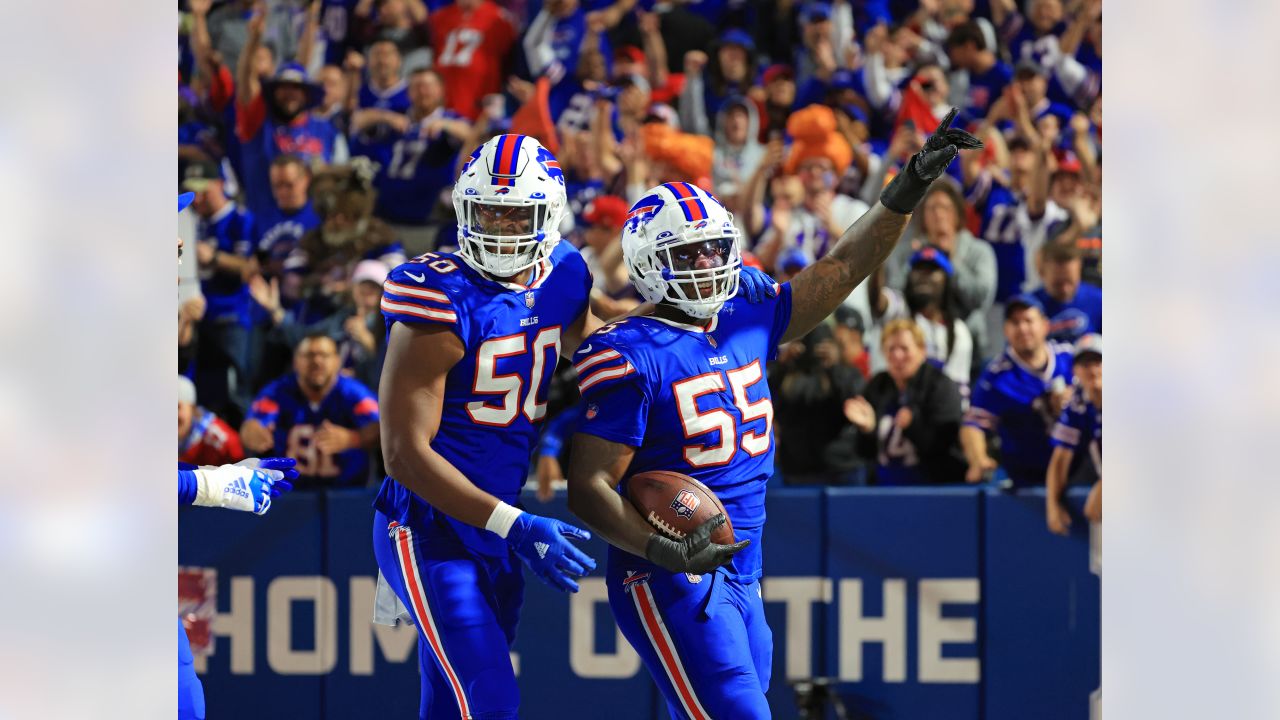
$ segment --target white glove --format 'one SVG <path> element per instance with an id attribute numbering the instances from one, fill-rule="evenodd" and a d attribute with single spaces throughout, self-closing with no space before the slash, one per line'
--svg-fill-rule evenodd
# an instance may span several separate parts
<path id="1" fill-rule="evenodd" d="M 284 478 L 284 473 L 278 470 L 257 468 L 258 459 L 252 458 L 235 465 L 203 466 L 195 470 L 198 483 L 197 494 L 194 505 L 246 511 L 261 515 L 269 510 L 273 493 L 273 486 Z"/>

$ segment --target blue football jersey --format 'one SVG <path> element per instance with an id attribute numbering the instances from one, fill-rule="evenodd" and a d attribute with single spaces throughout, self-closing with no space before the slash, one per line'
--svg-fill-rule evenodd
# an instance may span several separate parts
<path id="1" fill-rule="evenodd" d="M 287 258 L 295 251 L 303 235 L 321 224 L 321 219 L 315 211 L 310 199 L 303 207 L 295 211 L 287 213 L 280 210 L 273 204 L 266 214 L 255 217 L 256 251 L 262 255 L 268 272 L 273 275 L 279 275 L 284 271 Z"/>
<path id="2" fill-rule="evenodd" d="M 351 147 L 352 154 L 368 157 L 381 167 L 374 182 L 378 191 L 375 215 L 390 223 L 417 225 L 426 223 L 445 189 L 453 186 L 460 142 L 446 132 L 431 136 L 426 132 L 425 124 L 435 119 L 458 120 L 462 117 L 443 108 L 410 126 L 404 133 L 389 133 L 353 139 Z"/>
<path id="3" fill-rule="evenodd" d="M 1102 290 L 1096 286 L 1081 281 L 1074 297 L 1069 301 L 1064 303 L 1051 296 L 1044 287 L 1034 292 L 1034 297 L 1041 302 L 1050 321 L 1050 338 L 1062 342 L 1075 342 L 1086 334 L 1095 333 L 1102 334 Z"/>
<path id="4" fill-rule="evenodd" d="M 431 447 L 480 488 L 513 506 L 525 481 L 547 405 L 547 395 L 560 353 L 562 336 L 586 312 L 592 280 L 583 259 L 571 244 L 562 241 L 537 269 L 528 286 L 491 281 L 453 254 L 431 252 L 400 265 L 388 277 L 381 306 L 388 332 L 394 323 L 442 325 L 455 333 L 465 346 L 465 356 L 448 374 L 440 425 Z M 420 527 L 422 523 L 447 522 L 466 546 L 490 556 L 508 553 L 507 542 L 495 534 L 440 514 L 394 479 L 386 477 L 374 507 L 399 523 Z"/>
<path id="5" fill-rule="evenodd" d="M 753 305 L 740 295 L 726 302 L 707 329 L 684 325 L 653 317 L 632 317 L 604 326 L 583 343 L 574 359 L 585 410 L 579 431 L 636 448 L 628 474 L 662 469 L 692 476 L 714 491 L 724 505 L 738 540 L 751 538 L 753 543 L 733 559 L 733 572 L 746 581 L 761 575 L 760 531 L 765 519 L 765 487 L 774 467 L 773 408 L 765 369 L 790 321 L 791 287 L 784 283 L 775 297 Z M 612 561 L 647 567 L 646 561 L 611 547 Z"/>
<path id="6" fill-rule="evenodd" d="M 1036 371 L 1025 364 L 1008 348 L 986 367 L 974 386 L 964 424 L 987 431 L 998 431 L 1001 442 L 1001 465 L 1019 486 L 1042 485 L 1050 456 L 1049 432 L 1057 418 L 1053 417 L 1046 396 L 1050 391 L 1055 378 L 1062 378 L 1068 385 L 1072 379 L 1072 346 L 1049 341 L 1048 346 L 1049 360 L 1043 371 Z"/>
<path id="7" fill-rule="evenodd" d="M 373 108 L 407 114 L 411 105 L 406 82 L 402 80 L 386 90 L 375 90 L 368 81 L 362 84 L 358 94 L 358 106 L 363 109 Z"/>
<path id="8" fill-rule="evenodd" d="M 253 404 L 248 417 L 272 429 L 275 441 L 275 454 L 295 458 L 300 476 L 298 486 L 359 486 L 366 482 L 369 458 L 367 450 L 356 448 L 333 455 L 321 452 L 313 443 L 315 433 L 325 421 L 351 429 L 361 428 L 379 419 L 377 400 L 369 389 L 353 378 L 339 375 L 335 386 L 317 405 L 313 405 L 301 392 L 296 374 L 290 373 L 266 386 Z"/>
<path id="9" fill-rule="evenodd" d="M 1050 441 L 1053 447 L 1065 447 L 1074 451 L 1083 444 L 1087 445 L 1097 470 L 1101 474 L 1101 409 L 1087 400 L 1082 387 L 1076 386 L 1070 401 L 1063 411 L 1052 431 Z"/>
<path id="10" fill-rule="evenodd" d="M 212 268 L 200 268 L 201 290 L 207 301 L 205 318 L 217 322 L 233 320 L 246 326 L 250 324 L 250 297 L 247 284 L 238 276 L 227 273 L 215 273 Z M 229 202 L 211 218 L 199 220 L 197 227 L 197 238 L 202 241 L 216 241 L 218 251 L 242 257 L 249 257 L 252 253 L 254 231 L 254 219 L 248 211 L 236 206 L 234 202 Z"/>

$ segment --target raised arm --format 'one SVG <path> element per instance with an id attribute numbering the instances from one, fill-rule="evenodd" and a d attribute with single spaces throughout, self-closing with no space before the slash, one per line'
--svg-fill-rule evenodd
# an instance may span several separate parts
<path id="1" fill-rule="evenodd" d="M 660 23 L 660 16 L 653 12 L 638 12 L 638 26 L 641 32 L 643 48 L 646 58 L 646 62 L 654 88 L 661 88 L 666 86 L 669 80 L 668 63 L 668 56 L 664 39 L 661 34 Z"/>
<path id="2" fill-rule="evenodd" d="M 819 261 L 806 268 L 792 280 L 792 308 L 789 327 L 781 342 L 787 342 L 802 337 L 838 307 L 858 285 L 888 258 L 907 224 L 910 214 L 921 200 L 931 183 L 940 177 L 961 149 L 982 148 L 982 142 L 965 131 L 949 128 L 958 110 L 953 108 L 922 148 L 883 191 L 878 202 L 846 230 L 833 249 Z"/>
<path id="3" fill-rule="evenodd" d="M 261 91 L 259 79 L 253 72 L 253 58 L 260 44 L 265 25 L 265 5 L 260 3 L 255 5 L 247 25 L 247 39 L 237 63 L 236 78 L 236 98 L 239 105 L 248 105 Z"/>
<path id="4" fill-rule="evenodd" d="M 305 24 L 299 42 L 295 57 L 296 61 L 304 67 L 309 67 L 319 25 L 322 2 L 318 0 L 311 0 L 308 6 Z"/>
<path id="5" fill-rule="evenodd" d="M 212 0 L 193 0 L 190 4 L 193 18 L 193 26 L 191 34 L 191 49 L 199 74 L 205 77 L 207 81 L 211 81 L 213 72 L 213 46 L 208 27 L 207 17 L 212 4 Z"/>

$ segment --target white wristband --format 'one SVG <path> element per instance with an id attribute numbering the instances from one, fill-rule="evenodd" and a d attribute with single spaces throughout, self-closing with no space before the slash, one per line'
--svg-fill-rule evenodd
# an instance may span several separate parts
<path id="1" fill-rule="evenodd" d="M 194 471 L 197 481 L 197 492 L 196 499 L 192 504 L 196 506 L 213 507 L 222 507 L 221 488 L 213 485 L 207 476 L 207 471 L 217 468 L 209 466 L 202 466 Z"/>
<path id="2" fill-rule="evenodd" d="M 515 521 L 524 512 L 519 509 L 515 508 L 500 500 L 485 525 L 485 529 L 495 533 L 504 539 L 506 539 Z"/>

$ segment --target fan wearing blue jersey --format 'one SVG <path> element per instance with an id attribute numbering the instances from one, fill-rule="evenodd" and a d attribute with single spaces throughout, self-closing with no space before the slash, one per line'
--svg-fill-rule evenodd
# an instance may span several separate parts
<path id="1" fill-rule="evenodd" d="M 1076 384 L 1070 400 L 1052 430 L 1050 440 L 1053 449 L 1046 477 L 1046 520 L 1050 531 L 1060 535 L 1068 535 L 1071 520 L 1062 497 L 1067 485 L 1070 467 L 1074 456 L 1081 447 L 1087 447 L 1099 477 L 1090 491 L 1085 507 L 1086 517 L 1095 522 L 1101 522 L 1102 374 L 1102 337 L 1096 334 L 1087 334 L 1080 339 L 1075 348 L 1072 368 Z"/>
<path id="2" fill-rule="evenodd" d="M 766 718 L 773 643 L 760 596 L 761 546 L 766 482 L 773 472 L 773 410 L 764 368 L 779 344 L 802 337 L 836 309 L 855 287 L 886 260 L 931 182 L 943 174 L 960 149 L 982 147 L 975 137 L 950 127 L 955 110 L 881 194 L 879 202 L 851 225 L 826 255 L 780 287 L 776 297 L 754 305 L 736 297 L 741 261 L 741 238 L 731 216 L 714 196 L 688 183 L 671 182 L 652 188 L 630 211 L 623 235 L 623 252 L 633 284 L 656 308 L 652 317 L 633 317 L 607 325 L 586 339 L 574 358 L 586 412 L 575 440 L 568 475 L 570 509 L 612 544 L 606 580 L 611 607 L 621 630 L 642 657 L 675 718 Z M 712 489 L 723 503 L 738 542 L 729 546 L 712 543 L 709 534 L 726 520 L 720 514 L 676 540 L 657 533 L 617 490 L 627 475 L 654 470 L 676 471 L 696 478 Z"/>
<path id="3" fill-rule="evenodd" d="M 1070 395 L 1071 347 L 1047 340 L 1049 325 L 1042 305 L 1031 295 L 1015 295 L 1005 305 L 1004 331 L 1007 345 L 1003 353 L 990 362 L 975 383 L 960 434 L 962 446 L 969 466 L 966 476 L 967 482 L 978 482 L 997 467 L 997 461 L 988 455 L 987 433 L 998 433 L 1000 441 L 999 467 L 1003 468 L 1015 486 L 1036 487 L 1043 484 L 1051 452 L 1049 433 Z"/>

